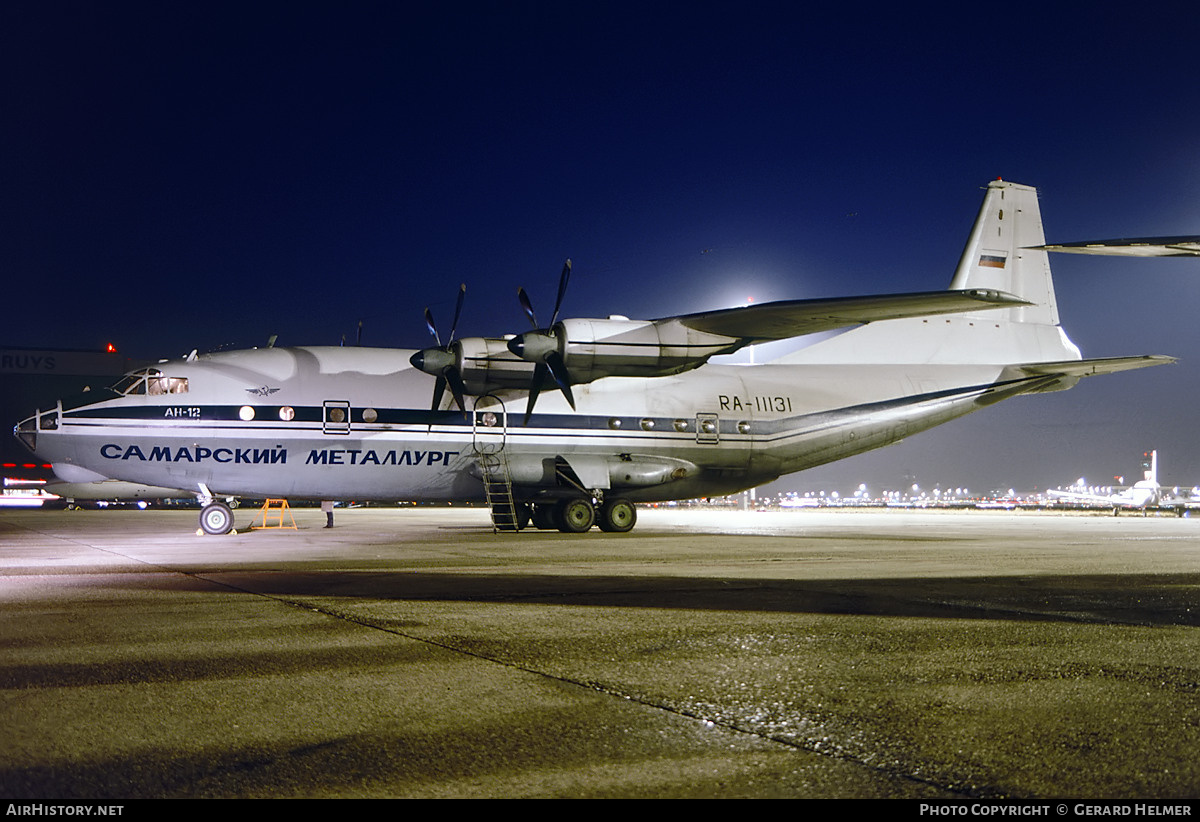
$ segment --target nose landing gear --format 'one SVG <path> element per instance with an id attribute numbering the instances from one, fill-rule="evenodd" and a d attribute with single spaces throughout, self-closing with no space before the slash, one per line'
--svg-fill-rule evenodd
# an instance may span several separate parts
<path id="1" fill-rule="evenodd" d="M 201 511 L 199 520 L 201 529 L 205 534 L 216 535 L 223 535 L 233 531 L 233 516 L 231 508 L 223 502 L 214 501 L 205 506 Z"/>

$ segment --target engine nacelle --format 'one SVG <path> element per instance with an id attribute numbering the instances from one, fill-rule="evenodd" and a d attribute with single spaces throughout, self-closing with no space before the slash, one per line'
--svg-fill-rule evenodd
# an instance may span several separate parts
<path id="1" fill-rule="evenodd" d="M 580 384 L 611 376 L 649 377 L 670 375 L 700 367 L 712 356 L 737 350 L 744 342 L 740 339 L 693 330 L 676 321 L 657 322 L 612 317 L 605 319 L 566 319 L 555 325 L 549 335 L 534 333 L 524 337 L 540 337 L 543 342 L 556 344 L 573 384 Z M 540 350 L 531 341 L 529 357 L 535 361 Z"/>
<path id="2" fill-rule="evenodd" d="M 461 339 L 442 349 L 434 348 L 417 352 L 412 359 L 413 365 L 426 373 L 442 374 L 447 367 L 457 370 L 467 394 L 476 396 L 503 389 L 528 389 L 533 379 L 535 365 L 556 354 L 561 356 L 571 384 L 586 384 L 609 376 L 652 377 L 672 375 L 699 367 L 715 355 L 733 352 L 747 342 L 743 339 L 694 330 L 677 321 L 645 321 L 611 316 L 606 319 L 569 319 L 561 321 L 547 331 L 533 331 L 516 337 L 496 338 L 472 337 Z"/>
<path id="3" fill-rule="evenodd" d="M 450 348 L 468 393 L 472 395 L 481 395 L 505 388 L 527 389 L 533 377 L 534 365 L 517 357 L 507 349 L 507 339 L 472 337 L 455 341 Z"/>

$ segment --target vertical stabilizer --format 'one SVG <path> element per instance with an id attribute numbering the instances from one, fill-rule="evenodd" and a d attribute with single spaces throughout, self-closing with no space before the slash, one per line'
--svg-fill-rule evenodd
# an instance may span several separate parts
<path id="1" fill-rule="evenodd" d="M 1009 319 L 1016 322 L 1058 325 L 1059 319 L 1047 252 L 1030 249 L 1045 244 L 1044 235 L 1036 188 L 998 180 L 991 182 L 951 284 L 950 289 L 987 288 L 1009 292 L 1031 302 L 1032 306 L 1010 309 Z"/>
<path id="2" fill-rule="evenodd" d="M 1031 303 L 1022 307 L 969 312 L 937 318 L 910 318 L 879 321 L 855 328 L 775 360 L 782 363 L 863 363 L 1022 364 L 1079 360 L 1082 354 L 1061 329 L 1047 252 L 1030 248 L 1045 244 L 1037 192 L 1034 187 L 998 180 L 988 184 L 985 197 L 949 288 L 954 289 L 992 289 L 1016 295 Z"/>

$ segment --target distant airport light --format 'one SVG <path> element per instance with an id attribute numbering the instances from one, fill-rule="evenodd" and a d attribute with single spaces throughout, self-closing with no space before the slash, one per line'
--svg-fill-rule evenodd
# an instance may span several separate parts
<path id="1" fill-rule="evenodd" d="M 117 353 L 116 346 L 110 342 L 111 343 L 107 343 L 105 349 L 106 353 Z"/>

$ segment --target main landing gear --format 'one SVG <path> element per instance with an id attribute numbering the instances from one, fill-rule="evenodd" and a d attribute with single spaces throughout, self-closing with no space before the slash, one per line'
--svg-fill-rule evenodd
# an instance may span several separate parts
<path id="1" fill-rule="evenodd" d="M 512 515 L 493 510 L 493 520 L 501 530 L 519 530 L 531 522 L 536 528 L 544 530 L 557 530 L 567 533 L 584 533 L 595 525 L 605 532 L 623 533 L 631 530 L 636 523 L 637 511 L 632 502 L 623 498 L 613 498 L 596 505 L 592 499 L 584 497 L 569 497 L 561 500 L 519 504 L 515 523 L 512 522 Z"/>

